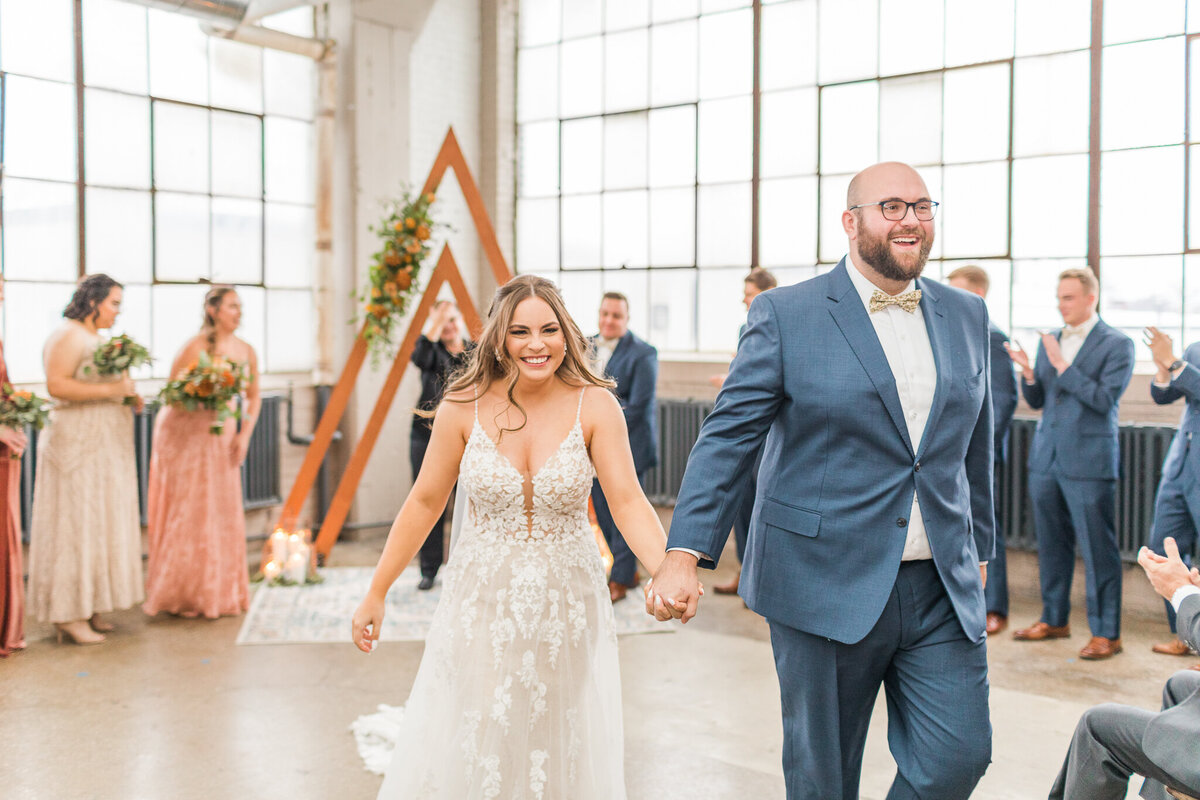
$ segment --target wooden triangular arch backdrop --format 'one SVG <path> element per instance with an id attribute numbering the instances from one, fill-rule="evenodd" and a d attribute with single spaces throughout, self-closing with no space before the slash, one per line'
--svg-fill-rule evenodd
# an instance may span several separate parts
<path id="1" fill-rule="evenodd" d="M 479 335 L 482 323 L 449 245 L 445 243 L 415 312 L 411 316 L 406 334 L 393 362 L 370 417 L 348 463 L 324 519 L 315 543 L 317 552 L 324 557 L 330 552 L 344 523 L 368 460 L 375 445 L 419 336 L 443 284 L 449 283 L 472 336 Z M 277 528 L 293 530 L 344 412 L 367 353 L 367 345 L 360 330 L 348 359 L 334 388 L 277 523 Z M 452 168 L 459 183 L 485 254 L 497 283 L 502 286 L 514 276 L 504 259 L 477 185 L 467 165 L 452 128 L 450 127 L 421 192 L 436 192 L 447 169 Z"/>

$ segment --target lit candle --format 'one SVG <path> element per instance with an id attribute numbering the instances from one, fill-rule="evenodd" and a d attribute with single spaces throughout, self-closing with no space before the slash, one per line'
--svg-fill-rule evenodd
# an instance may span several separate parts
<path id="1" fill-rule="evenodd" d="M 306 579 L 307 569 L 307 562 L 302 554 L 298 552 L 292 554 L 288 557 L 284 571 L 284 575 L 289 581 L 300 584 L 304 583 Z"/>
<path id="2" fill-rule="evenodd" d="M 282 570 L 281 564 L 277 561 L 273 560 L 266 563 L 263 567 L 263 573 L 265 581 L 269 583 L 278 577 Z"/>
<path id="3" fill-rule="evenodd" d="M 283 564 L 287 557 L 288 553 L 288 538 L 286 533 L 281 529 L 276 529 L 270 538 L 272 556 L 272 560 Z"/>
<path id="4" fill-rule="evenodd" d="M 297 533 L 292 533 L 287 538 L 287 553 L 289 556 L 300 552 L 304 545 L 303 538 Z"/>

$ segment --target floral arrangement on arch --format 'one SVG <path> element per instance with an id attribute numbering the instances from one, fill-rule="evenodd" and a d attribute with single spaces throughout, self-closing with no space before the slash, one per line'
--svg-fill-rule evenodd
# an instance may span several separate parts
<path id="1" fill-rule="evenodd" d="M 371 257 L 368 286 L 359 299 L 364 303 L 363 336 L 372 355 L 373 363 L 390 354 L 395 344 L 393 337 L 397 323 L 409 308 L 412 301 L 419 293 L 419 278 L 430 250 L 430 240 L 435 226 L 429 214 L 430 205 L 435 201 L 434 193 L 425 193 L 414 198 L 406 190 L 401 199 L 392 202 L 380 223 L 370 229 L 381 239 L 382 247 Z"/>

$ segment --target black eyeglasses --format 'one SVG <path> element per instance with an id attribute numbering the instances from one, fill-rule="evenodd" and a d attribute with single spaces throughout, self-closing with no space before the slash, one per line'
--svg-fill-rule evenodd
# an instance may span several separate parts
<path id="1" fill-rule="evenodd" d="M 908 202 L 900 200 L 888 200 L 875 203 L 869 203 L 852 206 L 847 210 L 852 210 L 874 206 L 880 207 L 883 217 L 890 221 L 900 221 L 904 219 L 908 212 L 909 207 L 913 209 L 916 219 L 920 221 L 931 221 L 935 216 L 939 203 L 934 201 L 925 200 L 913 202 Z"/>

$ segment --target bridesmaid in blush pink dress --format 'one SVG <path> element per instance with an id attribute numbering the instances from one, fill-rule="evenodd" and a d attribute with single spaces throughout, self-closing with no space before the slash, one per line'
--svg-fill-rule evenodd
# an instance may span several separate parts
<path id="1" fill-rule="evenodd" d="M 24 612 L 23 570 L 18 512 L 19 498 L 20 458 L 27 444 L 24 432 L 5 426 L 0 426 L 0 657 L 9 655 L 11 651 L 25 648 L 23 623 Z M 0 344 L 0 386 L 8 381 L 2 346 Z M 0 277 L 0 306 L 3 302 L 3 279 Z"/>
<path id="2" fill-rule="evenodd" d="M 209 433 L 216 411 L 193 411 L 167 406 L 159 411 L 154 430 L 148 493 L 149 554 L 144 612 L 153 615 L 161 611 L 183 616 L 212 618 L 243 613 L 250 605 L 241 476 L 240 470 L 260 408 L 257 359 L 253 348 L 235 335 L 242 314 L 239 296 L 231 287 L 214 287 L 205 298 L 203 328 L 181 350 L 171 366 L 171 376 L 179 375 L 204 351 L 248 365 L 248 382 L 240 431 L 235 421 L 227 420 L 222 435 Z"/>

